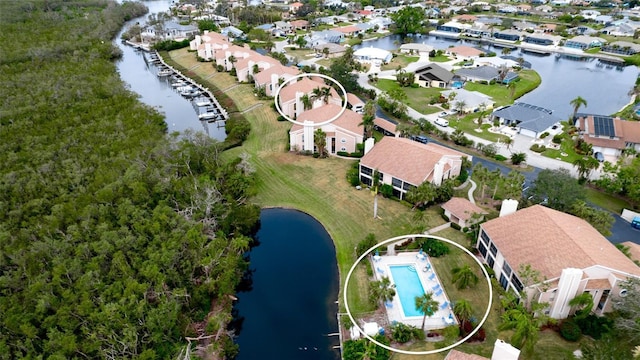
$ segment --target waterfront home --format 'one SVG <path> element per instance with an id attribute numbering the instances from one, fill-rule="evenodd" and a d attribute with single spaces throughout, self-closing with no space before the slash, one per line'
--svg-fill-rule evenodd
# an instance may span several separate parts
<path id="1" fill-rule="evenodd" d="M 459 89 L 442 91 L 441 95 L 448 99 L 451 95 L 453 98 L 449 101 L 451 108 L 462 111 L 462 113 L 469 113 L 484 110 L 494 109 L 495 103 L 491 97 L 476 91 L 470 91 L 461 88 Z M 459 110 L 456 105 L 459 103 L 465 105 Z"/>
<path id="2" fill-rule="evenodd" d="M 495 40 L 503 41 L 507 42 L 514 43 L 520 40 L 522 36 L 522 32 L 515 30 L 511 29 L 508 29 L 504 30 L 494 31 L 493 36 Z"/>
<path id="3" fill-rule="evenodd" d="M 343 33 L 333 30 L 325 30 L 323 31 L 312 31 L 310 36 L 305 37 L 308 45 L 312 47 L 324 43 L 333 43 L 338 44 L 343 41 L 345 36 Z"/>
<path id="4" fill-rule="evenodd" d="M 394 23 L 390 18 L 386 17 L 377 17 L 373 19 L 372 19 L 366 23 L 372 25 L 375 30 L 376 25 L 378 29 L 379 30 L 388 30 L 389 26 Z"/>
<path id="5" fill-rule="evenodd" d="M 585 50 L 596 47 L 602 47 L 606 42 L 606 40 L 601 38 L 582 35 L 579 35 L 565 41 L 564 47 Z"/>
<path id="6" fill-rule="evenodd" d="M 488 214 L 488 212 L 471 202 L 466 198 L 454 197 L 440 206 L 444 210 L 444 215 L 448 218 L 450 222 L 458 225 L 463 228 L 473 225 L 484 220 L 484 215 Z"/>
<path id="7" fill-rule="evenodd" d="M 470 46 L 461 45 L 459 46 L 450 47 L 444 50 L 446 55 L 451 56 L 458 60 L 470 60 L 476 57 L 478 57 L 484 54 L 484 51 L 478 49 Z"/>
<path id="8" fill-rule="evenodd" d="M 221 34 L 226 36 L 230 38 L 241 39 L 245 39 L 245 32 L 233 26 L 229 26 L 224 28 L 220 29 Z"/>
<path id="9" fill-rule="evenodd" d="M 488 221 L 480 225 L 480 232 L 476 244 L 482 259 L 495 273 L 500 284 L 504 289 L 522 294 L 529 300 L 549 304 L 544 313 L 555 319 L 564 319 L 576 310 L 568 304 L 573 298 L 587 292 L 593 297 L 594 313 L 600 315 L 611 310 L 611 305 L 617 296 L 625 296 L 619 284 L 630 277 L 640 278 L 640 268 L 628 258 L 585 220 L 541 205 L 536 205 L 513 212 L 508 212 L 502 216 Z M 525 283 L 521 270 L 525 265 L 540 273 L 540 279 L 535 283 Z"/>
<path id="10" fill-rule="evenodd" d="M 493 120 L 497 120 L 501 124 L 512 126 L 521 134 L 529 137 L 536 138 L 546 131 L 550 130 L 553 125 L 557 125 L 562 119 L 553 115 L 551 110 L 529 104 L 516 102 L 514 104 L 500 108 L 494 111 L 491 116 Z"/>
<path id="11" fill-rule="evenodd" d="M 615 41 L 610 43 L 604 44 L 601 48 L 601 52 L 605 52 L 609 53 L 629 56 L 635 54 L 640 53 L 640 44 L 633 43 L 624 41 Z"/>
<path id="12" fill-rule="evenodd" d="M 491 37 L 492 27 L 489 25 L 479 22 L 475 22 L 470 28 L 466 29 L 465 34 L 467 36 L 477 38 L 489 38 Z"/>
<path id="13" fill-rule="evenodd" d="M 434 63 L 429 64 L 425 65 L 418 68 L 414 71 L 416 76 L 415 79 L 415 83 L 419 84 L 419 86 L 426 87 L 433 87 L 444 88 L 448 87 L 454 76 L 453 73 Z"/>
<path id="14" fill-rule="evenodd" d="M 427 56 L 428 58 L 429 54 L 435 49 L 431 46 L 426 44 L 414 43 L 407 43 L 400 45 L 399 49 L 401 53 L 410 54 L 412 55 Z"/>
<path id="15" fill-rule="evenodd" d="M 524 34 L 524 42 L 530 44 L 548 46 L 552 45 L 553 46 L 557 46 L 564 39 L 560 36 L 556 36 L 544 33 L 534 33 L 530 34 Z"/>
<path id="16" fill-rule="evenodd" d="M 183 25 L 174 20 L 170 20 L 162 23 L 157 26 L 155 25 L 151 26 L 151 25 L 143 27 L 141 31 L 141 37 L 144 42 L 149 42 L 155 40 L 172 40 L 181 41 L 197 34 L 198 30 L 196 26 L 188 24 L 189 25 Z"/>
<path id="17" fill-rule="evenodd" d="M 436 29 L 429 32 L 430 35 L 438 37 L 459 38 L 467 29 L 471 28 L 471 24 L 465 24 L 452 21 L 453 22 L 448 22 L 444 24 L 436 26 Z"/>
<path id="18" fill-rule="evenodd" d="M 263 70 L 271 68 L 271 67 L 281 65 L 279 61 L 269 56 L 261 55 L 256 52 L 252 52 L 250 56 L 242 59 L 238 59 L 233 66 L 236 70 L 236 76 L 239 82 L 245 82 L 249 81 L 249 76 L 253 76 Z"/>
<path id="19" fill-rule="evenodd" d="M 452 149 L 432 143 L 425 144 L 405 138 L 385 136 L 370 149 L 363 157 L 360 162 L 359 169 L 360 180 L 365 184 L 371 186 L 373 181 L 374 171 L 379 172 L 380 184 L 387 184 L 392 186 L 394 196 L 402 199 L 408 190 L 427 181 L 439 186 L 444 180 L 457 177 L 461 170 L 463 158 L 467 157 L 471 161 L 470 156 Z"/>
<path id="20" fill-rule="evenodd" d="M 321 54 L 324 57 L 330 58 L 334 58 L 342 56 L 346 51 L 346 47 L 338 44 L 332 43 L 326 42 L 328 43 L 321 43 L 314 46 L 313 47 L 317 54 Z M 325 47 L 329 51 L 325 55 Z"/>
<path id="21" fill-rule="evenodd" d="M 473 65 L 477 67 L 490 66 L 496 68 L 505 67 L 509 69 L 513 68 L 517 66 L 520 67 L 519 63 L 513 60 L 505 58 L 494 56 L 496 57 L 479 57 L 474 59 Z M 517 76 L 517 73 L 514 74 Z"/>
<path id="22" fill-rule="evenodd" d="M 216 50 L 231 46 L 232 44 L 228 41 L 228 37 L 218 33 L 214 32 L 205 31 L 203 35 L 196 35 L 194 39 L 190 43 L 190 51 L 197 51 L 197 56 L 207 61 L 214 59 Z"/>
<path id="23" fill-rule="evenodd" d="M 333 29 L 335 30 L 342 33 L 347 37 L 354 37 L 365 32 L 366 31 L 354 25 L 350 25 L 348 26 L 340 27 Z"/>
<path id="24" fill-rule="evenodd" d="M 253 75 L 255 88 L 263 87 L 265 91 L 265 96 L 274 96 L 277 89 L 283 81 L 287 81 L 294 76 L 299 74 L 300 72 L 297 68 L 289 67 L 279 64 L 278 64 L 267 69 L 261 71 Z"/>
<path id="25" fill-rule="evenodd" d="M 213 59 L 216 63 L 216 66 L 221 65 L 226 71 L 230 71 L 235 66 L 234 63 L 251 56 L 257 55 L 256 51 L 250 50 L 247 46 L 247 48 L 232 44 L 233 43 L 223 43 L 221 48 L 214 48 Z"/>
<path id="26" fill-rule="evenodd" d="M 363 116 L 348 109 L 334 121 L 328 124 L 317 126 L 316 124 L 324 122 L 330 119 L 341 111 L 341 106 L 334 104 L 328 104 L 301 113 L 296 121 L 310 125 L 304 126 L 295 123 L 289 132 L 290 136 L 290 149 L 293 151 L 299 150 L 310 151 L 314 151 L 315 146 L 314 141 L 314 133 L 317 129 L 321 129 L 326 135 L 326 149 L 328 154 L 335 155 L 339 152 L 356 152 L 358 144 L 362 144 L 364 135 L 364 129 L 361 124 Z"/>
<path id="27" fill-rule="evenodd" d="M 354 51 L 353 56 L 354 60 L 358 61 L 362 63 L 384 64 L 389 62 L 392 58 L 392 54 L 388 51 L 383 49 L 371 47 L 365 47 Z"/>
<path id="28" fill-rule="evenodd" d="M 586 143 L 591 144 L 594 152 L 599 152 L 614 162 L 621 155 L 624 150 L 629 148 L 640 152 L 640 122 L 636 121 L 628 121 L 603 115 L 581 114 L 576 120 L 575 125 L 579 131 L 581 137 Z"/>
<path id="29" fill-rule="evenodd" d="M 302 113 L 308 110 L 305 106 L 303 99 L 305 95 L 309 98 L 309 103 L 310 109 L 314 109 L 324 105 L 324 99 L 312 97 L 315 89 L 330 88 L 330 93 L 327 99 L 328 103 L 342 106 L 342 100 L 335 89 L 327 85 L 320 79 L 313 79 L 304 77 L 293 83 L 289 83 L 280 90 L 278 101 L 281 109 L 285 114 L 291 118 L 296 118 Z"/>
<path id="30" fill-rule="evenodd" d="M 581 35 L 592 36 L 599 33 L 599 31 L 592 28 L 588 26 L 582 25 L 568 29 L 567 30 L 568 33 L 571 34 Z"/>

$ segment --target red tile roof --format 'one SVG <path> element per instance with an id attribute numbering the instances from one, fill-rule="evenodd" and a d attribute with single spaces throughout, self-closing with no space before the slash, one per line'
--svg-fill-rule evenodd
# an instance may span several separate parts
<path id="1" fill-rule="evenodd" d="M 457 151 L 438 145 L 432 143 L 424 144 L 404 138 L 389 137 L 385 136 L 361 159 L 361 164 L 372 169 L 376 169 L 381 172 L 403 180 L 413 185 L 418 186 L 431 177 L 436 164 L 445 155 L 449 155 L 463 157 L 467 155 Z"/>
<path id="2" fill-rule="evenodd" d="M 584 220 L 568 214 L 539 205 L 534 205 L 511 214 L 485 222 L 481 226 L 486 232 L 513 269 L 518 269 L 522 265 L 529 264 L 540 272 L 541 276 L 551 279 L 560 276 L 563 269 L 568 268 L 576 268 L 583 269 L 598 265 L 640 276 L 640 268 L 629 259 L 593 227 Z"/>
<path id="3" fill-rule="evenodd" d="M 352 25 L 350 26 L 341 27 L 334 30 L 347 34 L 356 32 L 361 31 L 361 29 L 355 26 Z"/>
<path id="4" fill-rule="evenodd" d="M 301 92 L 305 94 L 311 94 L 314 89 L 319 88 L 328 87 L 321 81 L 316 81 L 306 77 L 304 77 L 293 83 L 289 83 L 284 87 L 280 90 L 278 101 L 282 104 L 295 99 L 297 92 Z M 336 91 L 332 88 L 331 96 L 338 97 Z"/>
<path id="5" fill-rule="evenodd" d="M 467 46 L 461 45 L 463 46 L 457 46 L 445 49 L 446 52 L 451 54 L 455 53 L 455 54 L 468 57 L 477 56 L 484 53 L 484 52 L 475 48 Z"/>
<path id="6" fill-rule="evenodd" d="M 336 115 L 341 111 L 342 107 L 334 104 L 327 104 L 317 108 L 306 111 L 300 114 L 297 119 L 298 122 L 312 121 L 314 123 L 321 123 L 330 119 Z M 347 109 L 343 114 L 330 124 L 335 126 L 361 136 L 364 132 L 364 128 L 360 125 L 362 121 L 362 115 L 359 114 Z M 301 125 L 295 124 L 291 127 L 291 132 L 299 130 L 303 128 Z"/>
<path id="7" fill-rule="evenodd" d="M 281 78 L 286 74 L 291 75 L 296 75 L 300 73 L 299 69 L 291 67 L 284 66 L 280 64 L 275 66 L 274 66 L 264 70 L 254 75 L 255 81 L 259 84 L 264 84 L 270 82 L 271 78 L 271 75 L 276 74 Z M 274 90 L 275 93 L 275 87 Z"/>
<path id="8" fill-rule="evenodd" d="M 478 355 L 473 354 L 469 354 L 456 350 L 451 350 L 448 354 L 444 359 L 445 360 L 489 360 L 488 358 Z"/>
<path id="9" fill-rule="evenodd" d="M 374 121 L 374 125 L 387 131 L 395 134 L 397 130 L 397 125 L 387 120 L 380 118 L 375 118 Z"/>
<path id="10" fill-rule="evenodd" d="M 457 197 L 453 197 L 448 201 L 441 205 L 442 208 L 450 212 L 459 219 L 467 221 L 471 218 L 473 214 L 488 214 L 485 210 L 472 203 L 468 199 Z"/>

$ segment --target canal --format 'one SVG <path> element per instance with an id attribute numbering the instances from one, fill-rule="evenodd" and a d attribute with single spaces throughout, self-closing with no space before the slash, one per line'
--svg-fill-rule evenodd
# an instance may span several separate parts
<path id="1" fill-rule="evenodd" d="M 210 137 L 222 141 L 226 138 L 225 127 L 220 123 L 209 123 L 198 119 L 199 110 L 193 102 L 180 95 L 170 84 L 168 77 L 160 77 L 156 75 L 158 70 L 155 65 L 147 63 L 144 58 L 144 52 L 121 43 L 120 36 L 129 27 L 137 22 L 144 24 L 148 15 L 127 22 L 114 40 L 123 52 L 123 56 L 116 64 L 122 80 L 127 84 L 129 89 L 139 95 L 142 102 L 156 109 L 165 116 L 165 120 L 169 132 L 178 132 L 182 133 L 187 130 L 200 131 L 207 133 Z M 161 0 L 157 1 L 143 1 L 149 9 L 149 14 L 167 11 L 172 1 L 168 0 Z"/>
<path id="2" fill-rule="evenodd" d="M 539 87 L 517 100 L 553 110 L 554 114 L 563 119 L 568 119 L 573 111 L 570 101 L 579 95 L 587 101 L 587 108 L 581 108 L 579 112 L 590 112 L 603 115 L 610 115 L 620 110 L 630 102 L 629 92 L 633 87 L 640 71 L 636 66 L 618 67 L 605 65 L 595 59 L 573 60 L 565 57 L 559 58 L 554 55 L 543 56 L 520 51 L 516 49 L 508 56 L 515 57 L 521 57 L 531 63 L 533 69 L 541 76 L 542 82 Z M 452 46 L 464 45 L 476 47 L 494 52 L 500 56 L 502 49 L 463 40 L 441 38 L 425 35 L 410 38 L 410 42 L 423 43 L 442 50 Z M 376 47 L 391 51 L 399 48 L 401 39 L 398 34 L 365 42 L 360 45 L 354 46 L 354 49 L 365 47 Z"/>

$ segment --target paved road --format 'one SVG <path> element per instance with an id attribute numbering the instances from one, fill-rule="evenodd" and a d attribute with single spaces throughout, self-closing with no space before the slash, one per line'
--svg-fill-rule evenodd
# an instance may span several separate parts
<path id="1" fill-rule="evenodd" d="M 578 175 L 576 168 L 565 162 L 543 156 L 530 150 L 531 146 L 534 142 L 531 138 L 523 135 L 510 133 L 508 126 L 501 129 L 515 140 L 508 150 L 505 144 L 499 144 L 498 153 L 510 159 L 512 152 L 521 152 L 527 155 L 527 164 L 533 167 L 533 171 L 523 171 L 522 174 L 526 177 L 525 186 L 529 186 L 537 177 L 539 172 L 543 169 L 558 169 L 563 168 L 568 170 L 576 179 Z M 628 222 L 623 219 L 617 214 L 612 213 L 615 220 L 611 230 L 612 235 L 607 238 L 613 243 L 618 243 L 626 241 L 632 241 L 640 245 L 640 230 L 633 229 Z M 476 157 L 473 157 L 473 165 L 480 163 L 491 171 L 499 169 L 506 175 L 512 170 L 509 167 L 490 161 Z M 438 114 L 421 114 L 412 108 L 408 107 L 408 114 L 415 119 L 424 118 L 435 124 Z M 361 86 L 368 89 L 373 89 L 379 94 L 381 91 L 368 83 L 368 74 L 358 73 L 358 81 Z M 373 69 L 369 72 L 377 72 L 379 78 L 390 78 L 395 79 L 395 70 L 381 71 L 378 69 Z M 476 143 L 490 144 L 489 141 L 467 133 L 466 136 Z M 436 125 L 440 130 L 451 133 L 455 130 L 448 127 L 442 127 Z M 421 65 L 420 61 L 417 63 L 413 63 L 406 69 L 414 69 Z M 591 175 L 591 179 L 597 179 L 600 175 L 599 171 L 594 171 Z M 439 142 L 430 138 L 430 141 Z"/>

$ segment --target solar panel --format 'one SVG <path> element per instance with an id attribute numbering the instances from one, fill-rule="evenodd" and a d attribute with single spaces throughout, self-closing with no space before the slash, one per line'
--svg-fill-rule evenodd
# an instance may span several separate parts
<path id="1" fill-rule="evenodd" d="M 601 116 L 593 116 L 594 124 L 594 131 L 596 136 L 600 136 L 611 137 L 615 136 L 615 131 L 614 127 L 613 118 L 609 117 Z"/>

